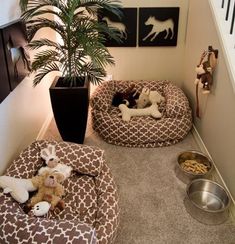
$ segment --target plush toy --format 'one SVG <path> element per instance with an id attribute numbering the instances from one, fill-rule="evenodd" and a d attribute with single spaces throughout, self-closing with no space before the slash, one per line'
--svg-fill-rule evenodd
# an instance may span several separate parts
<path id="1" fill-rule="evenodd" d="M 150 91 L 150 89 L 145 87 L 145 88 L 142 89 L 142 92 L 141 92 L 137 101 L 137 108 L 144 108 L 149 105 L 156 103 L 157 104 L 163 101 L 165 101 L 165 99 L 159 92 L 155 91 Z"/>
<path id="2" fill-rule="evenodd" d="M 121 104 L 119 105 L 119 109 L 120 109 L 123 121 L 128 121 L 130 120 L 132 116 L 150 116 L 150 115 L 155 118 L 161 118 L 162 114 L 160 113 L 158 109 L 158 105 L 155 103 L 150 106 L 150 107 L 138 109 L 130 108 L 128 108 L 125 104 Z"/>
<path id="3" fill-rule="evenodd" d="M 112 105 L 117 107 L 121 104 L 125 104 L 129 107 L 132 108 L 136 106 L 136 100 L 138 99 L 139 95 L 139 94 L 135 89 L 134 90 L 135 86 L 133 83 L 128 90 L 124 92 L 117 92 L 115 93 L 112 101 Z"/>
<path id="4" fill-rule="evenodd" d="M 32 207 L 36 204 L 42 201 L 46 201 L 50 203 L 51 205 L 51 210 L 52 210 L 58 205 L 56 204 L 63 205 L 64 203 L 61 198 L 64 194 L 64 189 L 61 183 L 63 182 L 65 178 L 63 174 L 56 172 L 44 171 L 41 175 L 33 177 L 31 180 L 34 186 L 34 187 L 38 188 L 38 191 L 35 196 L 34 196 L 30 199 L 30 203 L 27 206 Z"/>
<path id="5" fill-rule="evenodd" d="M 0 187 L 3 188 L 3 193 L 7 194 L 8 192 L 17 202 L 21 203 L 25 203 L 29 198 L 29 192 L 31 192 L 37 190 L 37 187 L 34 186 L 31 180 L 32 179 L 24 179 L 16 178 L 8 176 L 0 176 Z"/>
<path id="6" fill-rule="evenodd" d="M 65 178 L 67 178 L 71 175 L 72 167 L 66 165 L 61 163 L 59 163 L 59 159 L 56 154 L 55 146 L 50 144 L 49 143 L 48 147 L 41 150 L 41 156 L 45 161 L 46 166 L 39 169 L 38 174 L 40 175 L 44 173 L 46 171 L 54 172 L 58 172 L 64 175 Z"/>
<path id="7" fill-rule="evenodd" d="M 32 213 L 33 215 L 38 217 L 43 216 L 47 214 L 51 206 L 51 204 L 46 201 L 41 201 L 34 205 L 33 210 L 32 208 Z"/>
<path id="8" fill-rule="evenodd" d="M 202 92 L 202 94 L 209 94 L 211 90 L 213 82 L 213 72 L 216 66 L 218 57 L 218 50 L 213 48 L 212 46 L 208 46 L 208 51 L 204 51 L 201 56 L 200 59 L 199 63 L 195 69 L 197 76 L 194 83 L 195 83 L 196 87 L 196 115 L 199 119 L 200 118 L 199 99 L 198 91 L 199 89 L 197 88 L 201 88 Z"/>
<path id="9" fill-rule="evenodd" d="M 215 67 L 217 63 L 218 54 L 218 50 L 217 49 L 213 49 L 212 46 L 208 46 L 208 51 L 204 51 L 202 55 L 199 63 L 195 69 L 197 76 L 195 80 L 195 84 L 200 86 L 199 87 L 203 90 L 202 91 L 203 94 L 207 94 L 210 93 L 213 82 L 213 78 L 212 74 Z M 208 58 L 205 60 L 206 56 Z"/>
<path id="10" fill-rule="evenodd" d="M 49 144 L 47 147 L 47 148 L 42 149 L 40 153 L 41 157 L 45 160 L 46 165 L 50 168 L 52 168 L 56 167 L 56 164 L 57 166 L 59 160 L 56 154 L 55 145 Z"/>
<path id="11" fill-rule="evenodd" d="M 206 61 L 196 67 L 195 70 L 197 74 L 197 76 L 195 82 L 196 86 L 198 84 L 201 89 L 203 94 L 207 94 L 210 93 L 211 87 L 213 82 L 212 71 L 211 67 L 209 65 L 208 61 Z"/>

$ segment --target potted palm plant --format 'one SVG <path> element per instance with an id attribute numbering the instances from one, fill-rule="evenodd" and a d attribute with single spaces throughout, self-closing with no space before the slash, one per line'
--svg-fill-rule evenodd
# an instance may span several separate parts
<path id="1" fill-rule="evenodd" d="M 29 48 L 37 51 L 32 62 L 32 72 L 35 72 L 34 81 L 34 86 L 40 83 L 45 76 L 54 71 L 60 72 L 61 76 L 56 77 L 50 88 L 50 95 L 53 112 L 57 126 L 61 135 L 64 140 L 79 143 L 83 143 L 87 121 L 89 98 L 89 84 L 99 84 L 106 75 L 105 66 L 114 64 L 114 60 L 105 46 L 104 43 L 107 37 L 120 41 L 120 33 L 113 28 L 108 27 L 105 23 L 99 21 L 98 18 L 99 11 L 107 11 L 118 16 L 121 16 L 120 6 L 120 0 L 20 0 L 20 4 L 22 11 L 22 18 L 26 23 L 29 42 Z M 55 41 L 45 38 L 35 39 L 35 33 L 44 28 L 51 28 L 60 37 L 60 41 Z"/>

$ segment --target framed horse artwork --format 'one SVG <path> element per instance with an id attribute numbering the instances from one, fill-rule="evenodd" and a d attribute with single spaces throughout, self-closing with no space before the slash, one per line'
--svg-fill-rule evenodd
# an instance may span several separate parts
<path id="1" fill-rule="evenodd" d="M 104 10 L 100 10 L 98 15 L 99 21 L 103 22 L 109 26 L 115 28 L 120 34 L 120 36 L 121 42 L 117 42 L 116 40 L 112 39 L 106 39 L 105 46 L 110 47 L 135 47 L 136 45 L 137 31 L 137 8 L 122 8 L 121 10 L 123 14 L 122 15 L 120 19 L 116 16 L 111 14 Z"/>
<path id="2" fill-rule="evenodd" d="M 177 44 L 178 29 L 179 15 L 179 7 L 159 7 L 155 8 L 139 8 L 139 46 L 176 46 Z"/>

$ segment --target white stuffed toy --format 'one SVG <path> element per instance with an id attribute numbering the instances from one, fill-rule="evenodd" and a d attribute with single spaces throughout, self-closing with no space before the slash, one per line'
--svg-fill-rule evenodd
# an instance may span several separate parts
<path id="1" fill-rule="evenodd" d="M 29 198 L 29 193 L 38 189 L 33 186 L 31 179 L 23 179 L 7 176 L 0 176 L 0 187 L 3 188 L 3 193 L 8 194 L 6 193 L 10 193 L 10 194 L 17 202 L 22 203 L 26 202 Z"/>
<path id="2" fill-rule="evenodd" d="M 119 107 L 119 108 L 121 112 L 123 121 L 130 121 L 131 117 L 134 116 L 151 116 L 155 118 L 161 118 L 162 114 L 160 113 L 158 109 L 158 105 L 155 103 L 150 106 L 151 107 L 143 108 L 139 109 L 129 108 L 124 104 L 120 104 Z"/>
<path id="3" fill-rule="evenodd" d="M 137 108 L 144 108 L 148 105 L 154 104 L 155 103 L 157 104 L 163 101 L 165 101 L 165 98 L 157 91 L 150 91 L 150 89 L 145 87 L 146 88 L 143 88 L 141 93 L 137 101 Z"/>
<path id="4" fill-rule="evenodd" d="M 58 163 L 59 160 L 56 154 L 55 145 L 49 144 L 47 147 L 47 148 L 42 149 L 40 153 L 41 157 L 45 160 L 46 165 L 50 168 L 54 168 Z"/>
<path id="5" fill-rule="evenodd" d="M 34 205 L 33 210 L 32 208 L 32 213 L 33 215 L 38 217 L 43 216 L 47 214 L 51 206 L 51 204 L 46 201 L 41 201 Z"/>
<path id="6" fill-rule="evenodd" d="M 48 147 L 41 150 L 41 157 L 44 159 L 47 166 L 43 167 L 39 169 L 38 174 L 39 175 L 43 174 L 46 171 L 55 172 L 55 171 L 60 173 L 64 175 L 65 178 L 67 178 L 70 176 L 72 169 L 73 168 L 64 164 L 59 163 L 59 160 L 56 154 L 55 146 L 50 144 L 49 143 Z"/>

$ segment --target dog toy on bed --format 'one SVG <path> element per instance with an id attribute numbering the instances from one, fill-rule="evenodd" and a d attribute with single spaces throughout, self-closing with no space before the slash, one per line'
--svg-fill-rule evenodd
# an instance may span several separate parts
<path id="1" fill-rule="evenodd" d="M 148 88 L 146 87 L 144 87 L 141 92 L 137 101 L 137 108 L 144 108 L 150 105 L 155 103 L 158 104 L 165 101 L 165 98 L 157 91 L 156 90 L 152 91 Z"/>
<path id="2" fill-rule="evenodd" d="M 46 215 L 49 211 L 51 206 L 51 204 L 46 201 L 42 201 L 40 202 L 39 202 L 35 205 L 34 206 L 32 210 L 32 215 L 39 217 L 42 216 Z"/>
<path id="3" fill-rule="evenodd" d="M 65 178 L 63 174 L 56 172 L 44 171 L 41 175 L 33 177 L 31 180 L 33 184 L 38 190 L 38 192 L 30 199 L 30 203 L 28 205 L 29 207 L 33 207 L 38 203 L 42 201 L 46 201 L 50 203 L 50 209 L 53 210 L 57 205 L 61 206 L 62 204 L 62 210 L 64 207 L 64 200 L 63 202 L 62 197 L 64 194 L 64 188 L 62 184 Z"/>
<path id="4" fill-rule="evenodd" d="M 39 169 L 38 174 L 40 175 L 44 173 L 46 171 L 54 172 L 58 172 L 64 175 L 65 178 L 67 178 L 70 176 L 72 169 L 73 168 L 69 166 L 61 163 L 59 163 L 59 159 L 56 154 L 55 146 L 51 144 L 50 143 L 47 147 L 47 148 L 42 149 L 40 155 L 41 153 L 41 156 L 45 161 L 46 166 Z"/>
<path id="5" fill-rule="evenodd" d="M 150 106 L 150 107 L 138 109 L 128 108 L 125 104 L 121 104 L 120 103 L 119 108 L 121 112 L 123 121 L 130 121 L 131 117 L 134 116 L 151 116 L 155 118 L 161 118 L 162 114 L 160 113 L 158 109 L 158 105 L 155 103 Z"/>
<path id="6" fill-rule="evenodd" d="M 10 193 L 10 194 L 17 202 L 22 203 L 26 202 L 29 198 L 29 192 L 31 192 L 37 190 L 37 189 L 33 184 L 31 180 L 32 179 L 24 179 L 7 176 L 3 175 L 5 176 L 0 176 L 0 187 L 3 188 L 3 193 L 8 194 L 6 193 Z"/>

